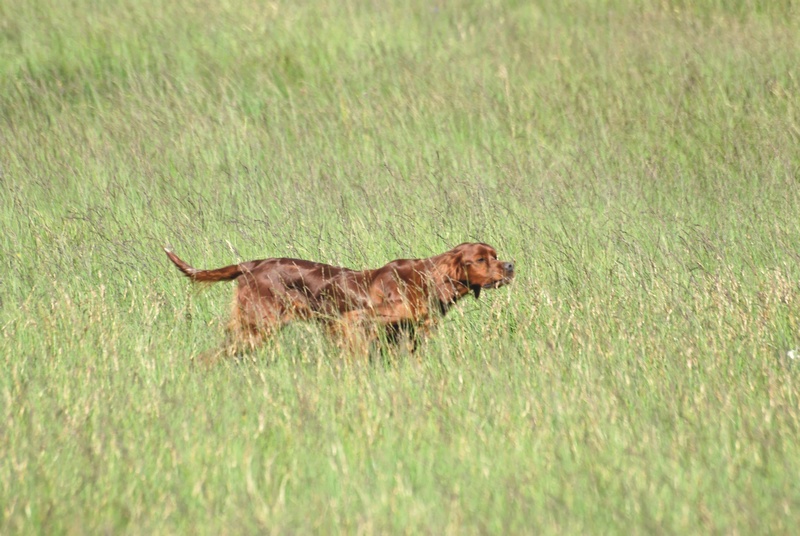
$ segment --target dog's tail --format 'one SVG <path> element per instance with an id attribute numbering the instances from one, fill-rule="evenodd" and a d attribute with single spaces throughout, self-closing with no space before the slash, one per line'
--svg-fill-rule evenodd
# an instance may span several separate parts
<path id="1" fill-rule="evenodd" d="M 237 278 L 245 272 L 245 267 L 242 265 L 232 265 L 217 269 L 209 270 L 200 270 L 192 267 L 174 254 L 170 249 L 164 248 L 164 250 L 169 259 L 176 265 L 179 270 L 193 281 L 198 282 L 208 282 L 229 281 Z"/>

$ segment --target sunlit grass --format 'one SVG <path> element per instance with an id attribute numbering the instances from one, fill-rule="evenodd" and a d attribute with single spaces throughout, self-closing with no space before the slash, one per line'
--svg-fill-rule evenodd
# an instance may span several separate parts
<path id="1" fill-rule="evenodd" d="M 431 3 L 85 2 L 35 1 L 0 6 L 0 533 L 224 533 L 271 532 L 514 533 L 791 532 L 798 522 L 800 453 L 796 352 L 800 345 L 800 190 L 798 182 L 800 18 L 791 2 L 702 2 Z M 515 284 L 460 303 L 416 354 L 370 364 L 342 355 L 315 325 L 294 324 L 247 358 L 208 370 L 193 367 L 192 357 L 221 342 L 232 290 L 228 284 L 193 290 L 161 253 L 166 243 L 198 268 L 255 258 L 286 255 L 363 268 L 438 253 L 466 240 L 488 241 L 519 268 Z"/>

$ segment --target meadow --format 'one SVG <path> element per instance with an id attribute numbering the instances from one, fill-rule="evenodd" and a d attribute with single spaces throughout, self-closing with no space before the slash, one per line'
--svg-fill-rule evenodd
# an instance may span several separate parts
<path id="1" fill-rule="evenodd" d="M 0 2 L 0 534 L 219 534 L 290 533 L 519 534 L 794 533 L 800 523 L 800 362 L 791 358 L 800 343 L 800 8 L 788 0 L 625 0 L 400 2 L 386 1 L 29 0 Z M 229 284 L 193 289 L 160 250 L 167 244 L 194 266 L 212 268 L 255 258 L 290 256 L 355 267 L 377 267 L 394 258 L 430 256 L 464 241 L 487 241 L 518 268 L 514 284 L 461 302 L 416 354 L 370 363 L 344 354 L 313 324 L 294 324 L 249 356 L 202 370 L 191 359 L 221 341 L 233 290 Z"/>

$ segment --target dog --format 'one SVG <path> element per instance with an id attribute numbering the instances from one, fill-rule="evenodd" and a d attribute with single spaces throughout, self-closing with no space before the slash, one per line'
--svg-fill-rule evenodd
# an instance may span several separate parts
<path id="1" fill-rule="evenodd" d="M 195 282 L 209 283 L 236 280 L 239 286 L 235 294 L 232 317 L 227 329 L 227 345 L 220 353 L 236 355 L 255 347 L 287 323 L 297 320 L 314 320 L 320 322 L 345 345 L 353 348 L 359 343 L 369 345 L 378 340 L 383 332 L 386 342 L 397 345 L 401 340 L 410 340 L 410 351 L 414 351 L 423 335 L 462 298 L 471 293 L 477 299 L 483 289 L 494 289 L 510 283 L 515 275 L 514 263 L 498 260 L 495 248 L 483 243 L 463 243 L 448 251 L 430 258 L 394 260 L 380 268 L 359 271 L 306 260 L 287 258 L 274 258 L 250 261 L 211 270 L 201 270 L 192 267 L 165 247 L 166 254 L 182 273 Z"/>

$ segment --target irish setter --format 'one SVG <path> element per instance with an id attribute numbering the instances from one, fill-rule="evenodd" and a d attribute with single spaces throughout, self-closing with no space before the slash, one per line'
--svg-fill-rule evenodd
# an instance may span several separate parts
<path id="1" fill-rule="evenodd" d="M 377 338 L 383 329 L 388 342 L 397 343 L 404 333 L 410 337 L 413 352 L 421 332 L 428 331 L 438 317 L 443 316 L 461 298 L 470 293 L 478 298 L 482 289 L 496 288 L 510 282 L 515 274 L 513 263 L 498 260 L 495 248 L 483 243 L 464 243 L 449 251 L 429 258 L 395 260 L 380 268 L 360 271 L 304 260 L 281 258 L 250 261 L 211 270 L 195 269 L 165 248 L 168 257 L 191 281 L 206 282 L 237 280 L 238 288 L 234 301 L 234 311 L 228 330 L 227 353 L 232 354 L 253 347 L 288 322 L 298 319 L 313 319 L 321 322 L 347 344 L 355 340 L 368 343 Z"/>

